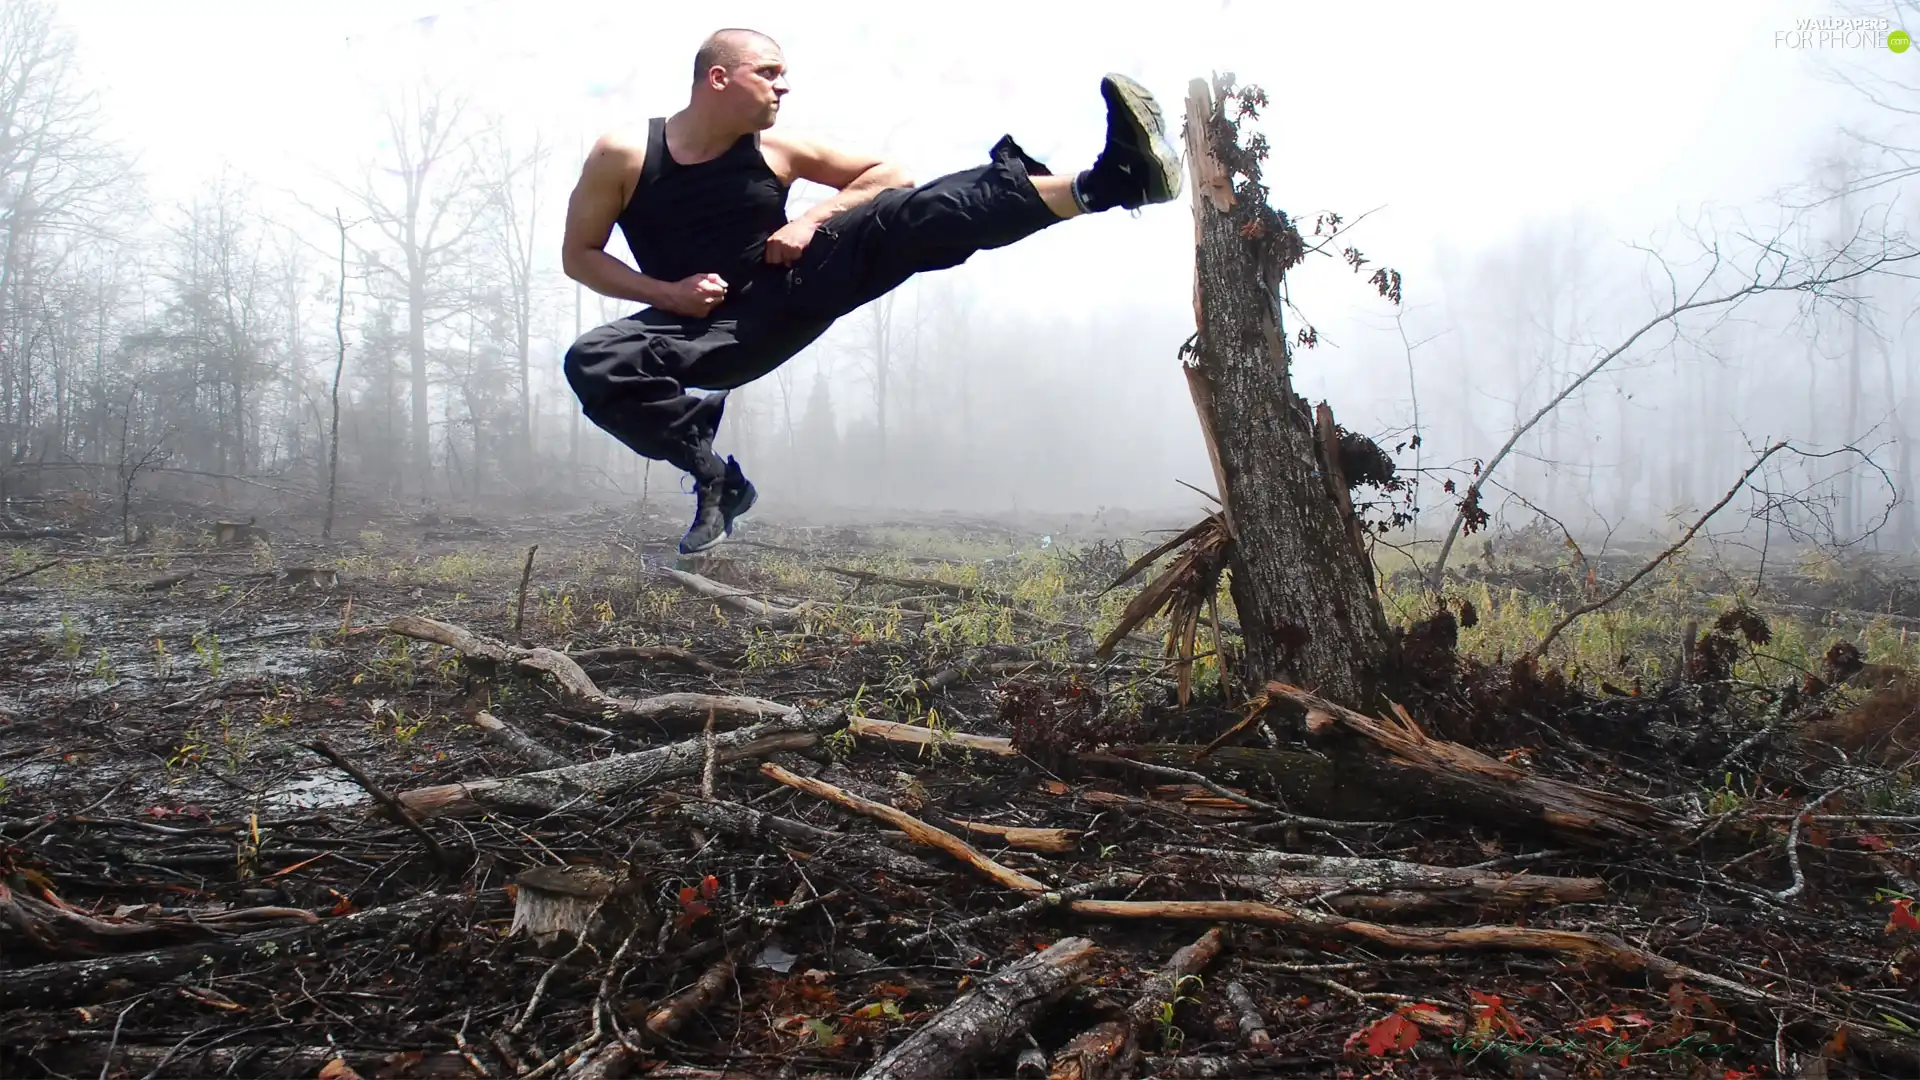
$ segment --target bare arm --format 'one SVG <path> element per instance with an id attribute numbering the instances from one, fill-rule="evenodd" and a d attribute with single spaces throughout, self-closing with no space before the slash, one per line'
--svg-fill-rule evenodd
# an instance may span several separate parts
<path id="1" fill-rule="evenodd" d="M 610 134 L 597 140 L 583 165 L 582 172 L 569 200 L 562 243 L 562 268 L 568 277 L 602 295 L 656 306 L 662 298 L 664 283 L 642 274 L 605 250 L 626 198 L 628 178 L 637 176 L 644 160 L 644 144 L 638 145 Z"/>
<path id="2" fill-rule="evenodd" d="M 872 199 L 882 190 L 915 186 L 905 168 L 874 156 L 851 153 L 809 140 L 768 133 L 762 141 L 787 158 L 792 178 L 804 179 L 837 189 L 837 194 L 811 208 L 769 239 L 767 260 L 779 265 L 796 261 L 817 227 L 835 215 Z"/>
<path id="3" fill-rule="evenodd" d="M 915 186 L 903 167 L 880 158 L 841 150 L 809 140 L 780 137 L 779 146 L 788 156 L 795 177 L 838 189 L 837 194 L 812 208 L 798 219 L 817 225 L 836 214 L 870 200 L 882 190 Z"/>

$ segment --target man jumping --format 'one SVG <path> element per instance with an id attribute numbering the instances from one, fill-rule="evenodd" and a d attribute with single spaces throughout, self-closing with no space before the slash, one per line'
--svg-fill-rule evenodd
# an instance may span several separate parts
<path id="1" fill-rule="evenodd" d="M 712 449 L 728 391 L 768 374 L 822 335 L 837 319 L 897 287 L 914 274 L 957 266 L 977 251 L 1003 247 L 1076 214 L 1166 202 L 1180 193 L 1180 167 L 1155 100 L 1133 80 L 1110 74 L 1100 84 L 1107 107 L 1107 142 L 1091 167 L 1073 176 L 1055 176 L 1005 136 L 991 150 L 990 163 L 915 186 L 896 164 L 771 131 L 787 88 L 782 54 L 776 42 L 753 30 L 728 29 L 713 34 L 697 52 L 691 98 L 684 110 L 651 121 L 644 139 L 609 133 L 594 144 L 570 199 L 562 251 L 565 274 L 599 294 L 648 305 L 636 313 L 585 333 L 567 352 L 564 371 L 588 418 L 639 454 L 674 465 L 693 477 L 698 507 L 678 550 L 687 555 L 707 550 L 726 537 L 757 496 L 731 455 L 723 462 Z M 784 203 L 796 178 L 835 188 L 839 193 L 790 222 Z M 623 231 L 640 272 L 605 251 L 615 224 Z"/>

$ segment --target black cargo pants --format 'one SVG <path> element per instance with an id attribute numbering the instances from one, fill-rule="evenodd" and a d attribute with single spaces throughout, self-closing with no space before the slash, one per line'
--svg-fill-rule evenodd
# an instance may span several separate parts
<path id="1" fill-rule="evenodd" d="M 729 295 L 708 318 L 689 318 L 650 308 L 586 332 L 568 349 L 563 370 L 587 417 L 640 455 L 673 464 L 700 481 L 719 481 L 725 467 L 711 449 L 722 411 L 688 390 L 729 390 L 765 376 L 818 338 L 840 317 L 889 292 L 915 274 L 957 266 L 977 251 L 1006 246 L 1060 220 L 1043 202 L 1028 177 L 1049 172 L 1006 137 L 994 146 L 989 165 L 944 176 L 913 189 L 890 189 L 822 223 L 797 262 L 788 268 L 771 267 L 748 283 L 730 283 Z"/>

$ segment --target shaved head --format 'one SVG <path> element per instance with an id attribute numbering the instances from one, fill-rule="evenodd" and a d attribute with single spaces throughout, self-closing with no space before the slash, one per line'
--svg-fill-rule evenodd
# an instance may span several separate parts
<path id="1" fill-rule="evenodd" d="M 756 49 L 778 50 L 778 44 L 767 35 L 750 29 L 729 28 L 716 31 L 705 40 L 696 53 L 695 64 L 695 83 L 703 81 L 713 66 L 720 66 L 730 70 L 747 59 L 750 53 Z"/>

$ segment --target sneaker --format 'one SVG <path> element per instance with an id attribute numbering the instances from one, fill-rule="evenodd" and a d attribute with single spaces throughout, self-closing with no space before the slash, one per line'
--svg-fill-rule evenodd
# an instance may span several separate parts
<path id="1" fill-rule="evenodd" d="M 1100 86 L 1108 107 L 1108 128 L 1106 146 L 1084 177 L 1091 210 L 1114 208 L 1136 209 L 1145 205 L 1170 201 L 1179 195 L 1183 180 L 1180 158 L 1168 136 L 1160 107 L 1147 89 L 1124 75 L 1112 73 L 1105 76 Z"/>
<path id="2" fill-rule="evenodd" d="M 710 481 L 696 485 L 697 504 L 693 522 L 679 543 L 678 550 L 683 555 L 692 555 L 711 549 L 725 539 L 729 533 L 728 522 L 721 508 L 724 498 L 722 481 Z"/>
<path id="3" fill-rule="evenodd" d="M 731 536 L 735 522 L 749 511 L 757 500 L 757 491 L 751 482 L 747 480 L 734 457 L 729 455 L 726 462 L 726 472 L 723 480 L 719 505 L 724 521 L 726 535 Z"/>

